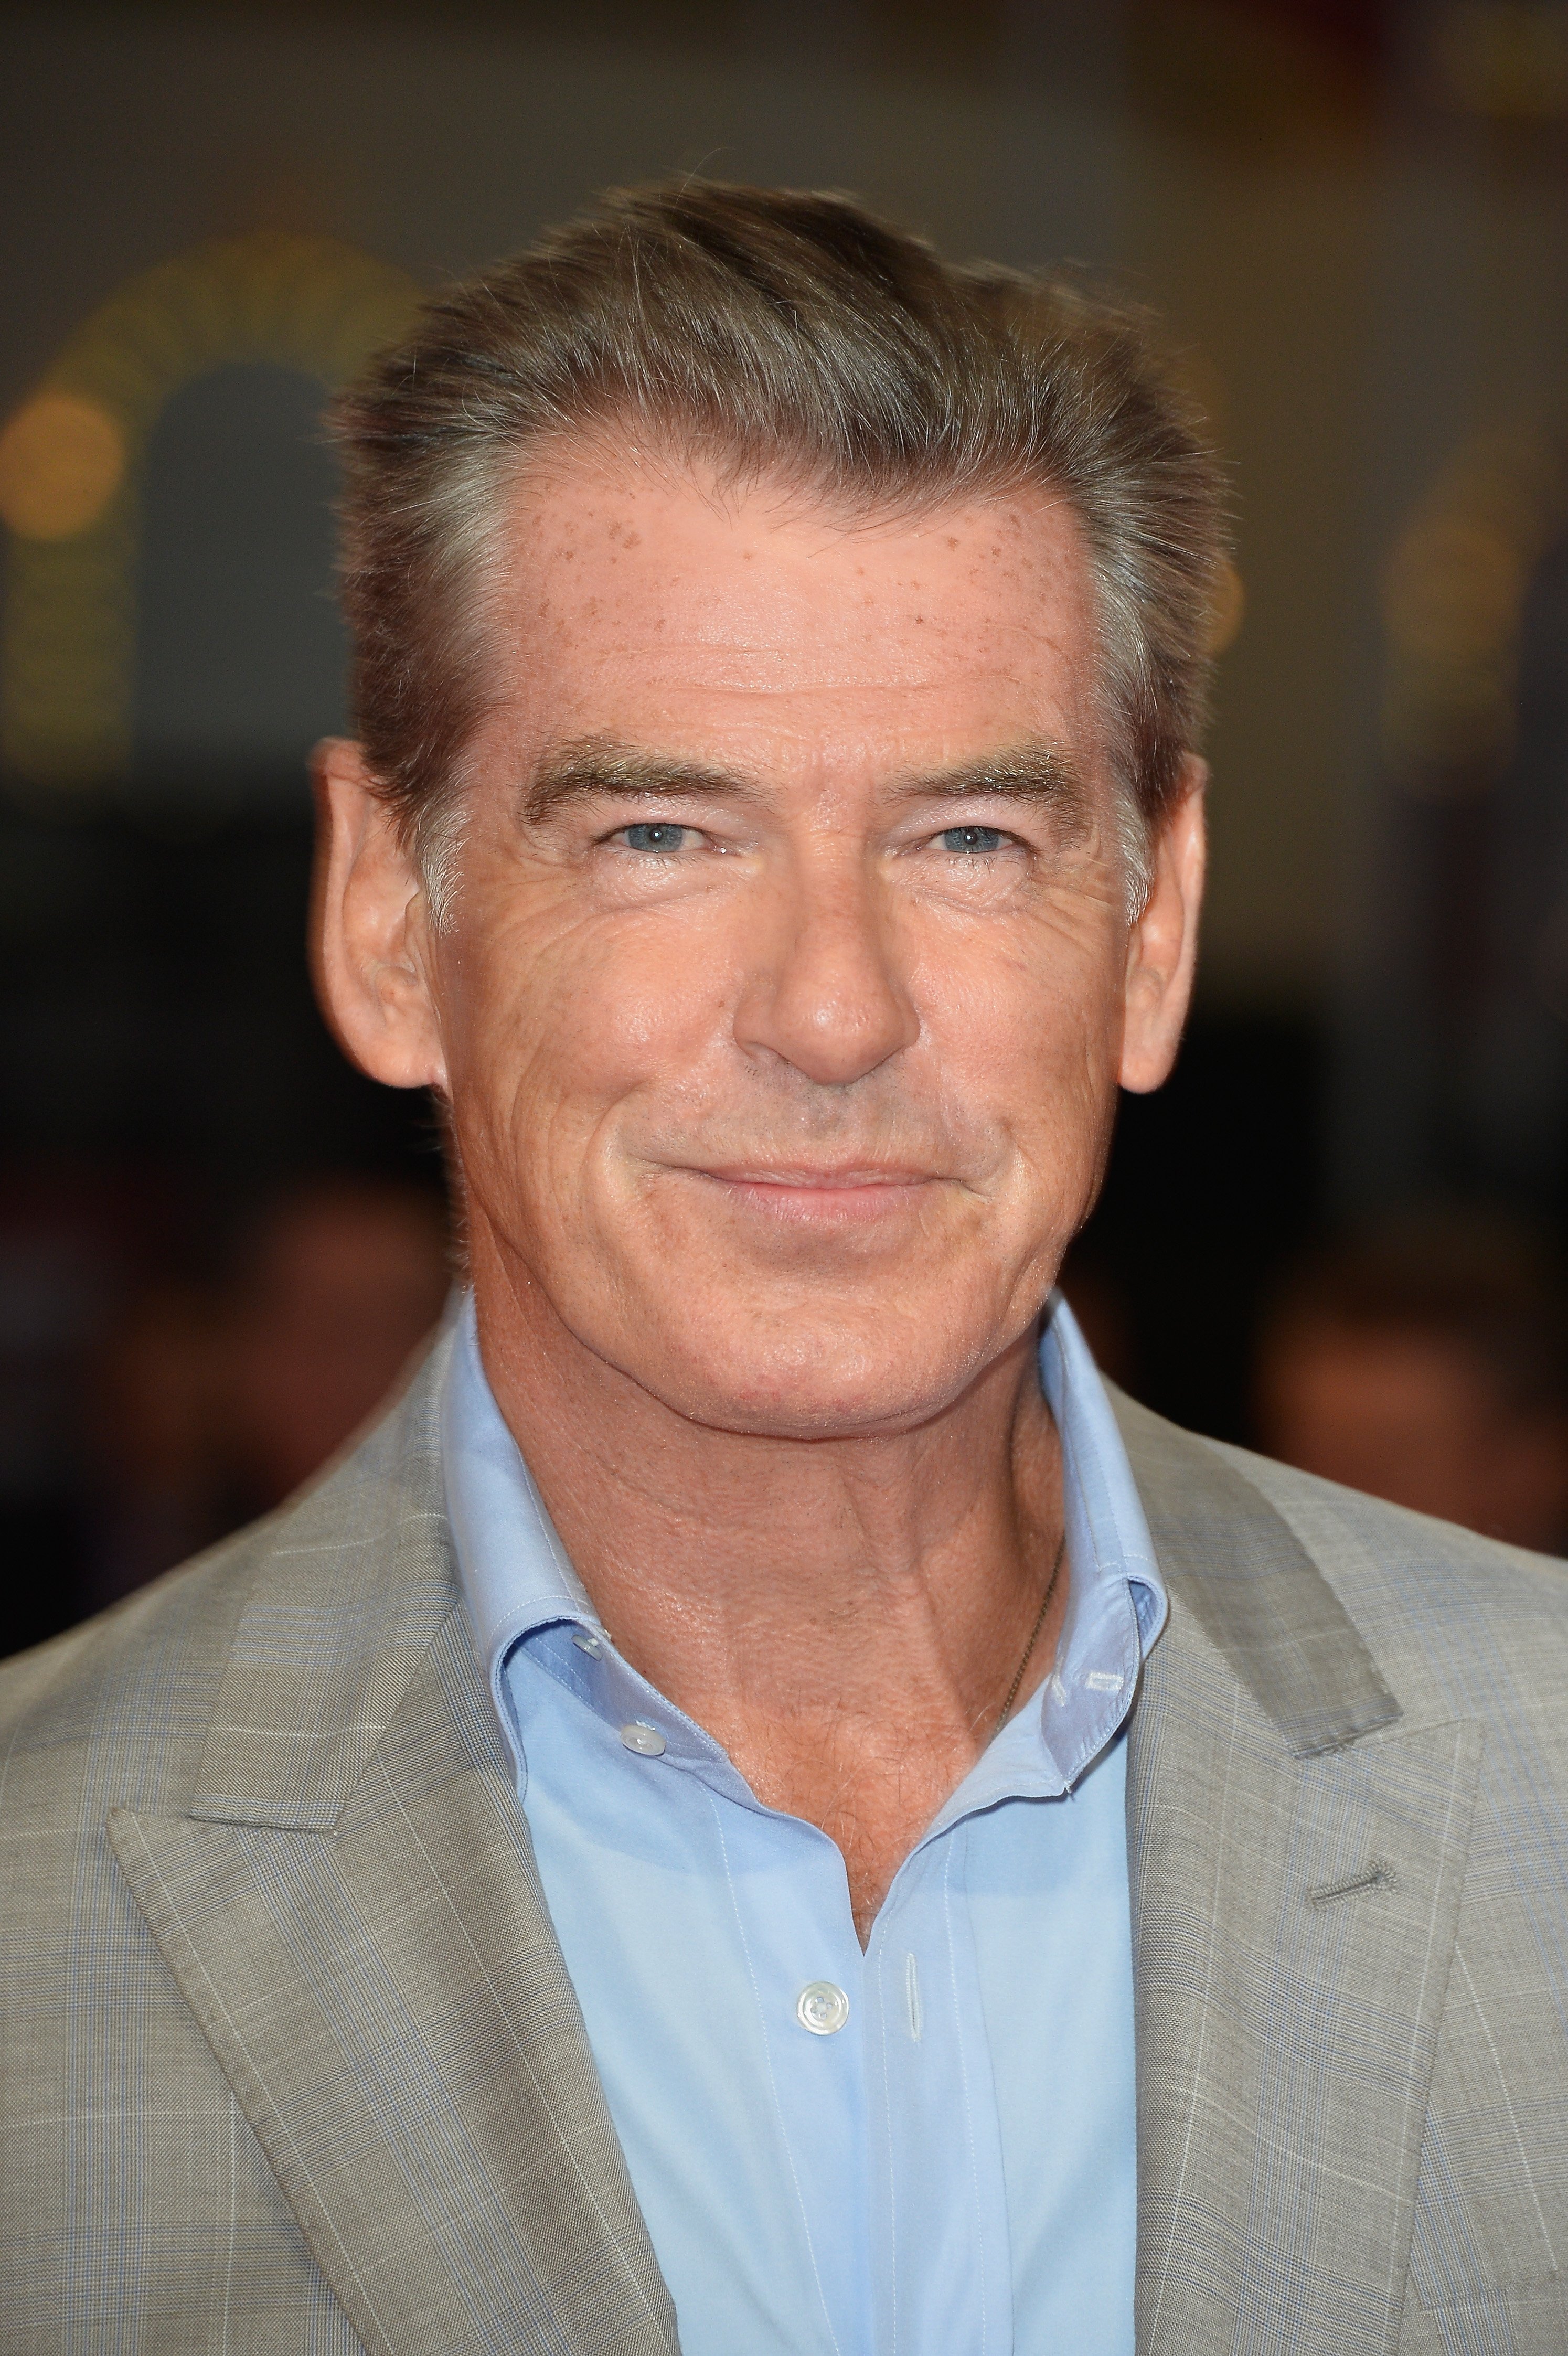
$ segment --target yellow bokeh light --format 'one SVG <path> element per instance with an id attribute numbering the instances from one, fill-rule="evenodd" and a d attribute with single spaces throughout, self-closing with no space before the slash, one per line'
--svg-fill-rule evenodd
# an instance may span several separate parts
<path id="1" fill-rule="evenodd" d="M 125 439 L 114 418 L 100 403 L 69 391 L 40 392 L 16 413 L 0 434 L 0 517 L 19 537 L 40 541 L 65 541 L 87 530 L 102 517 L 123 481 L 126 461 Z"/>
<path id="2" fill-rule="evenodd" d="M 100 305 L 61 348 L 38 389 L 0 434 L 0 520 L 12 528 L 0 613 L 0 766 L 8 776 L 59 787 L 88 785 L 124 775 L 131 761 L 136 652 L 136 590 L 144 453 L 166 402 L 187 383 L 221 367 L 263 363 L 299 370 L 333 389 L 403 329 L 418 291 L 404 273 L 332 241 L 270 231 L 209 242 L 139 273 Z"/>

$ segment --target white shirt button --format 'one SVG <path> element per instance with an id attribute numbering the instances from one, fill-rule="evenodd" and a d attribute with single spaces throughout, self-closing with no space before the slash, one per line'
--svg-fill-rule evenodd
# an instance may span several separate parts
<path id="1" fill-rule="evenodd" d="M 573 1634 L 573 1642 L 576 1647 L 594 1659 L 599 1657 L 602 1650 L 599 1636 L 579 1629 Z"/>
<path id="2" fill-rule="evenodd" d="M 800 2025 L 815 2036 L 828 2036 L 842 2029 L 849 2019 L 850 2005 L 846 1993 L 835 1984 L 823 1980 L 808 1983 L 800 1993 L 795 2012 Z"/>
<path id="3" fill-rule="evenodd" d="M 666 1750 L 666 1739 L 657 1729 L 644 1722 L 634 1721 L 622 1726 L 619 1730 L 621 1742 L 630 1751 L 640 1756 L 653 1758 L 661 1755 Z"/>

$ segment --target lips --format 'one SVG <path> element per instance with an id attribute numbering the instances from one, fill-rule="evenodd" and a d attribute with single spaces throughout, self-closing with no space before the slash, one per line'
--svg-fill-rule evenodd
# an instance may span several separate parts
<path id="1" fill-rule="evenodd" d="M 720 1189 L 732 1206 L 797 1227 L 864 1226 L 907 1214 L 918 1195 L 942 1181 L 931 1171 L 881 1164 L 808 1165 L 744 1165 L 693 1169 L 691 1175 Z"/>
<path id="2" fill-rule="evenodd" d="M 768 1164 L 699 1169 L 696 1173 L 726 1184 L 825 1192 L 889 1187 L 902 1187 L 938 1183 L 938 1173 L 924 1169 L 882 1164 L 805 1165 Z"/>

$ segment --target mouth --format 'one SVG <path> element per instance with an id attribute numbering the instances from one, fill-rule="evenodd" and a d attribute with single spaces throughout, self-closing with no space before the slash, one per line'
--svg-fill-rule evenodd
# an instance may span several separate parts
<path id="1" fill-rule="evenodd" d="M 906 1215 L 946 1181 L 929 1170 L 886 1164 L 767 1164 L 691 1169 L 690 1175 L 723 1189 L 736 1206 L 791 1226 L 844 1226 L 866 1224 Z"/>

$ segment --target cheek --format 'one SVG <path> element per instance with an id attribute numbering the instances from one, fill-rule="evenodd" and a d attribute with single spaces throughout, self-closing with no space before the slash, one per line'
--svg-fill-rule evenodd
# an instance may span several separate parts
<path id="1" fill-rule="evenodd" d="M 989 936 L 968 952 L 925 959 L 918 987 L 928 1036 L 948 1091 L 974 1108 L 985 1104 L 1027 1153 L 1056 1161 L 1075 1137 L 1091 1152 L 1101 1126 L 1097 1110 L 1113 1105 L 1122 1023 L 1120 948 L 1114 926 L 1093 905 L 1028 922 L 1006 940 Z"/>
<path id="2" fill-rule="evenodd" d="M 526 1140 L 534 1152 L 546 1136 L 561 1145 L 595 1129 L 614 1106 L 655 1084 L 666 1090 L 693 1070 L 719 1027 L 722 963 L 717 946 L 682 938 L 677 955 L 666 929 L 631 914 L 586 917 L 542 899 L 533 908 L 510 909 L 490 925 L 474 927 L 457 950 L 443 1010 L 454 1094 L 459 1103 L 480 1105 L 484 1128 Z"/>

